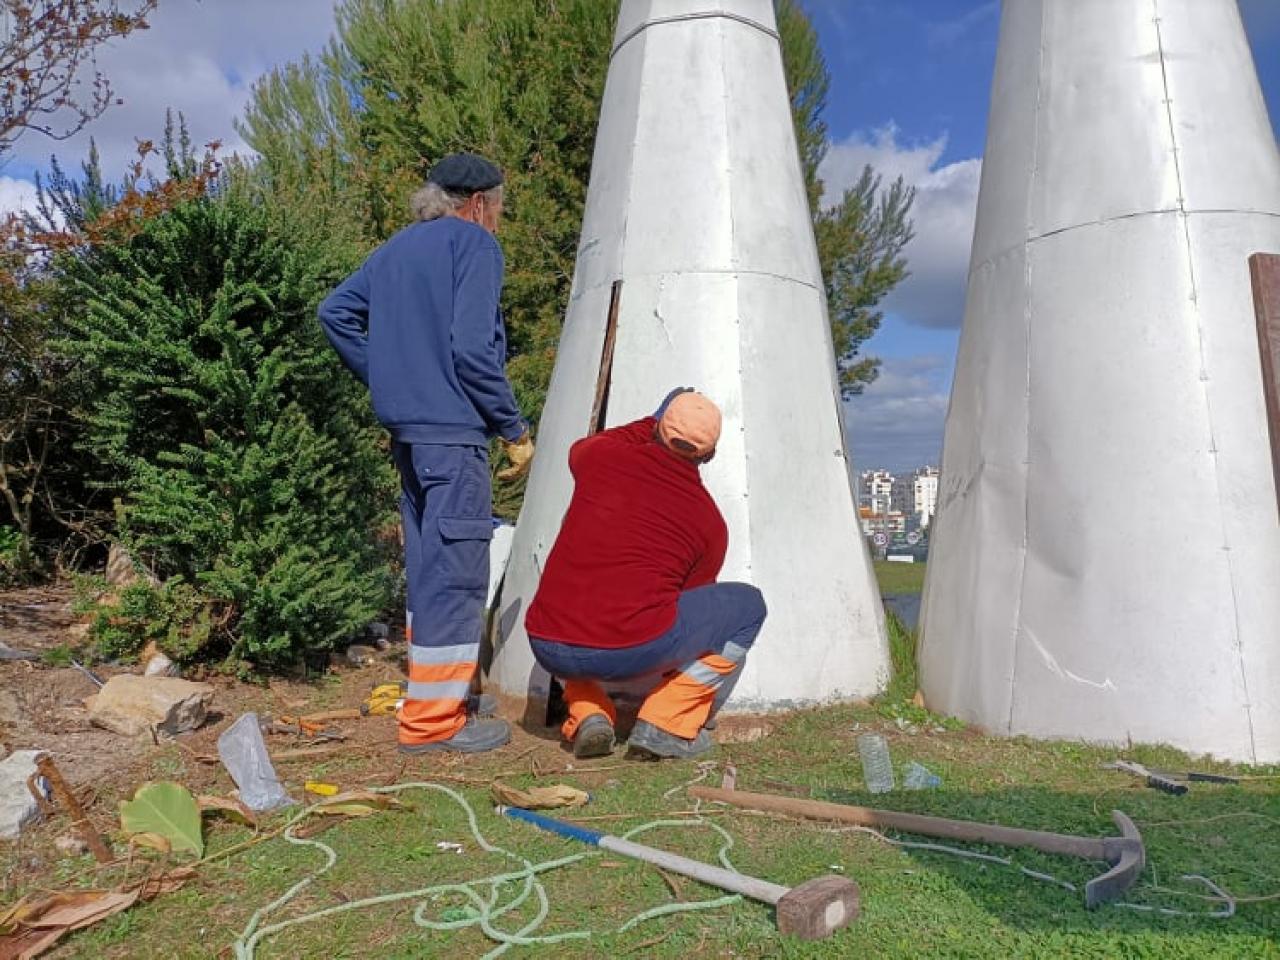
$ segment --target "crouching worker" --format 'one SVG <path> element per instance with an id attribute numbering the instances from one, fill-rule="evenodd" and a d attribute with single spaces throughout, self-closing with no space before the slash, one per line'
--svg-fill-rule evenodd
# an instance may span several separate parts
<path id="1" fill-rule="evenodd" d="M 729 696 L 767 613 L 760 591 L 744 583 L 715 583 L 725 556 L 728 530 L 717 506 L 702 483 L 699 468 L 713 457 L 721 428 L 721 413 L 710 400 L 686 387 L 671 393 L 653 416 L 577 441 L 568 458 L 576 489 L 525 621 L 535 659 L 562 682 L 570 714 L 562 729 L 577 758 L 599 756 L 613 750 L 616 712 L 600 682 L 652 677 L 655 685 L 643 703 L 628 744 L 633 752 L 649 757 L 690 758 L 711 749 L 706 725 Z"/>

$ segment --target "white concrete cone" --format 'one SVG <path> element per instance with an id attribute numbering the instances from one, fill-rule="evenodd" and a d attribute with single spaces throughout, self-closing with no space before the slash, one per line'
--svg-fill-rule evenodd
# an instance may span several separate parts
<path id="1" fill-rule="evenodd" d="M 1280 761 L 1280 538 L 1247 257 L 1256 251 L 1280 251 L 1280 162 L 1235 0 L 1018 0 L 1004 5 L 963 332 L 945 435 L 942 481 L 923 606 L 921 668 L 928 705 L 1000 732 L 1114 742 L 1157 741 L 1239 760 Z"/>
<path id="2" fill-rule="evenodd" d="M 571 443 L 587 434 L 597 389 L 613 284 L 621 279 L 615 349 L 605 424 L 612 427 L 651 414 L 670 388 L 683 385 L 698 387 L 721 406 L 725 419 L 718 455 L 702 473 L 729 526 L 729 552 L 720 580 L 745 580 L 762 588 L 770 613 L 730 703 L 741 708 L 777 708 L 874 693 L 886 683 L 888 661 L 882 611 L 858 521 L 845 441 L 827 312 L 770 0 L 623 0 L 607 79 L 573 287 L 527 492 L 501 597 L 495 655 L 488 680 L 501 692 L 528 702 L 530 719 L 547 696 L 548 679 L 533 660 L 523 622 L 573 489 L 566 458 Z"/>

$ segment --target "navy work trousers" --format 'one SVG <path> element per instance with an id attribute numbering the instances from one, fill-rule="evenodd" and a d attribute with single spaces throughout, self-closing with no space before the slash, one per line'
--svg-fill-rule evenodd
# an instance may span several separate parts
<path id="1" fill-rule="evenodd" d="M 410 647 L 408 694 L 400 713 L 400 742 L 410 744 L 433 742 L 451 738 L 466 722 L 465 704 L 477 665 L 489 575 L 489 545 L 493 534 L 491 488 L 487 449 L 469 445 L 417 444 L 394 443 L 392 453 L 402 481 L 401 509 L 404 537 L 407 584 L 407 630 Z"/>

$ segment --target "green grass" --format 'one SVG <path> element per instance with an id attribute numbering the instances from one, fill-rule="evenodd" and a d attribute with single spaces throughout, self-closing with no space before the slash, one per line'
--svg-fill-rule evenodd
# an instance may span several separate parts
<path id="1" fill-rule="evenodd" d="M 1280 892 L 1280 779 L 1235 786 L 1198 785 L 1180 799 L 1147 789 L 1125 775 L 1098 768 L 1115 753 L 1078 744 L 991 739 L 967 729 L 938 732 L 927 722 L 903 729 L 874 706 L 844 706 L 790 714 L 767 739 L 720 747 L 713 758 L 735 763 L 739 789 L 777 790 L 778 781 L 859 804 L 873 800 L 862 789 L 854 741 L 860 731 L 884 730 L 898 765 L 915 758 L 943 776 L 942 790 L 877 797 L 882 806 L 1083 834 L 1111 834 L 1110 809 L 1125 809 L 1142 827 L 1151 863 L 1129 902 L 1201 912 L 1196 918 L 1172 917 L 1111 906 L 1089 912 L 1078 894 L 997 865 L 890 846 L 862 832 L 834 832 L 825 826 L 728 811 L 714 816 L 735 838 L 732 860 L 740 869 L 790 886 L 836 869 L 859 881 L 863 914 L 854 926 L 825 942 L 799 944 L 779 937 L 769 908 L 751 902 L 644 923 L 623 934 L 616 929 L 638 911 L 673 900 L 672 887 L 653 869 L 607 854 L 543 875 L 551 910 L 542 932 L 591 929 L 591 941 L 514 950 L 512 956 L 571 958 L 624 957 L 1084 957 L 1235 958 L 1280 956 L 1280 901 L 1241 904 L 1230 920 L 1203 916 L 1216 905 L 1190 896 L 1205 890 L 1179 877 L 1203 873 L 1240 897 Z M 213 957 L 234 941 L 251 914 L 322 864 L 322 853 L 275 839 L 203 868 L 197 882 L 70 938 L 55 958 Z M 441 796 L 419 792 L 416 811 L 382 814 L 334 828 L 319 837 L 339 854 L 336 866 L 280 915 L 323 908 L 374 894 L 480 877 L 512 867 L 510 860 L 476 849 L 461 811 Z M 413 925 L 413 903 L 354 912 L 292 928 L 261 947 L 259 958 L 396 958 L 482 955 L 492 944 L 475 929 L 432 933 Z M 564 781 L 592 792 L 592 804 L 568 815 L 621 817 L 585 824 L 612 833 L 691 807 L 683 791 L 663 795 L 699 774 L 694 763 L 635 764 L 612 760 L 602 772 L 511 778 L 515 785 Z M 489 840 L 536 862 L 587 849 L 495 816 L 485 789 L 463 787 Z M 1022 851 L 978 847 L 1080 886 L 1100 865 Z M 504 756 L 458 763 L 418 760 L 397 774 L 404 781 L 442 770 L 480 779 L 517 762 L 515 747 Z M 708 829 L 660 829 L 642 840 L 703 859 L 713 860 L 718 841 Z M 318 776 L 349 785 L 371 774 L 366 759 L 349 756 L 289 776 L 296 797 L 302 776 Z M 206 832 L 214 852 L 248 835 L 245 829 L 215 821 Z M 1129 754 L 1149 764 L 1184 766 L 1192 762 L 1165 748 L 1139 748 Z M 90 862 L 68 860 L 66 874 L 82 885 L 96 881 Z M 707 899 L 716 893 L 688 880 L 674 884 L 684 899 Z M 544 766 L 564 764 L 567 756 L 548 742 L 537 753 Z M 464 901 L 443 896 L 428 909 L 435 918 Z M 524 908 L 500 924 L 509 931 L 534 914 Z M 438 851 L 440 839 L 465 843 L 462 855 Z"/>
<path id="2" fill-rule="evenodd" d="M 917 594 L 922 592 L 926 567 L 924 563 L 906 563 L 883 561 L 874 561 L 873 565 L 876 578 L 882 594 Z"/>
<path id="3" fill-rule="evenodd" d="M 611 758 L 541 777 L 509 770 L 561 770 L 571 759 L 552 739 L 458 762 L 434 756 L 403 764 L 384 749 L 281 768 L 294 796 L 302 797 L 301 780 L 322 779 L 348 787 L 458 775 L 482 784 L 499 772 L 514 786 L 567 782 L 592 793 L 590 806 L 561 815 L 593 818 L 583 825 L 617 835 L 650 820 L 685 816 L 692 804 L 680 787 L 703 774 L 714 785 L 728 762 L 736 766 L 738 789 L 777 792 L 790 788 L 826 799 L 1084 835 L 1113 835 L 1110 810 L 1123 809 L 1139 824 L 1148 850 L 1148 867 L 1126 903 L 1196 914 L 1177 916 L 1113 905 L 1087 911 L 1080 890 L 1102 865 L 1021 850 L 976 846 L 967 848 L 1012 859 L 1009 866 L 894 846 L 864 832 L 716 807 L 708 817 L 731 832 L 733 861 L 739 870 L 790 886 L 835 871 L 860 884 L 863 913 L 854 925 L 827 941 L 803 944 L 779 936 L 769 907 L 751 902 L 652 920 L 620 933 L 618 927 L 643 910 L 674 901 L 711 899 L 719 892 L 606 853 L 542 875 L 550 905 L 541 934 L 590 929 L 591 940 L 517 948 L 508 955 L 570 960 L 602 957 L 883 958 L 1280 958 L 1280 767 L 1248 769 L 1194 760 L 1162 746 L 1130 748 L 1124 755 L 1153 766 L 1207 768 L 1273 777 L 1230 786 L 1196 785 L 1184 797 L 1170 797 L 1102 766 L 1116 751 L 1074 743 L 991 738 L 913 705 L 915 636 L 890 614 L 888 623 L 895 678 L 887 695 L 876 703 L 801 711 L 781 717 L 763 740 L 719 746 L 712 771 L 690 763 L 638 764 Z M 275 838 L 202 868 L 196 882 L 71 937 L 51 957 L 64 958 L 197 958 L 225 956 L 252 914 L 322 866 L 323 852 Z M 476 846 L 462 811 L 439 793 L 415 791 L 403 794 L 417 809 L 347 822 L 318 837 L 338 854 L 335 867 L 264 924 L 376 895 L 470 881 L 518 866 Z M 260 945 L 259 960 L 481 956 L 494 945 L 476 928 L 437 933 L 415 926 L 413 901 L 348 912 L 290 928 Z M 897 767 L 916 759 L 944 778 L 939 790 L 874 797 L 864 792 L 854 740 L 869 729 L 885 733 Z M 455 786 L 472 804 L 487 840 L 535 863 L 590 850 L 494 815 L 486 788 Z M 11 847 L 0 852 L 0 873 L 18 879 L 10 900 L 29 888 L 118 883 L 119 868 L 96 873 L 89 858 L 57 860 L 40 878 L 24 873 Z M 709 828 L 663 827 L 639 840 L 712 862 L 720 842 Z M 1241 900 L 1230 919 L 1209 916 L 1222 903 L 1203 899 L 1207 889 L 1183 876 L 1208 876 Z M 205 830 L 208 853 L 249 838 L 247 829 L 213 820 Z M 183 780 L 187 757 L 173 749 L 157 752 L 150 776 Z M 438 919 L 457 917 L 466 901 L 453 893 L 427 902 L 426 915 Z M 535 918 L 536 897 L 498 922 L 510 932 Z M 1076 890 L 1025 875 L 1019 868 L 1053 876 Z M 464 843 L 462 855 L 438 850 L 439 840 Z M 138 877 L 149 854 L 138 853 L 131 876 Z M 887 564 L 891 576 L 913 567 Z"/>

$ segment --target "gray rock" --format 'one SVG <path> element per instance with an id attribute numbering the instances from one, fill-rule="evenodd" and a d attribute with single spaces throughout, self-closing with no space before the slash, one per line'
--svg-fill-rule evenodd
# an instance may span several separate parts
<path id="1" fill-rule="evenodd" d="M 112 543 L 109 547 L 105 575 L 107 584 L 113 588 L 122 588 L 130 586 L 140 581 L 145 582 L 151 586 L 158 586 L 160 581 L 148 570 L 134 559 L 120 543 Z"/>
<path id="2" fill-rule="evenodd" d="M 0 660 L 11 660 L 16 661 L 20 660 L 31 661 L 39 660 L 41 656 L 38 652 L 23 650 L 12 647 L 0 640 Z"/>
<path id="3" fill-rule="evenodd" d="M 171 677 L 151 676 L 117 675 L 108 680 L 93 700 L 89 718 L 91 723 L 125 736 L 146 736 L 154 728 L 160 733 L 171 735 L 197 729 L 204 721 L 215 690 L 209 685 Z"/>
<path id="4" fill-rule="evenodd" d="M 347 649 L 345 653 L 346 660 L 353 666 L 361 667 L 373 663 L 377 653 L 376 648 L 361 644 L 352 644 Z"/>
<path id="5" fill-rule="evenodd" d="M 19 750 L 0 761 L 0 838 L 9 840 L 16 839 L 24 827 L 39 818 L 40 809 L 27 784 L 27 780 L 37 773 L 36 760 L 45 752 L 37 750 Z"/>

